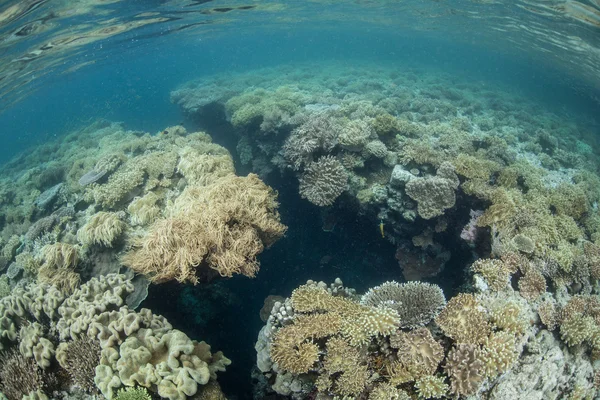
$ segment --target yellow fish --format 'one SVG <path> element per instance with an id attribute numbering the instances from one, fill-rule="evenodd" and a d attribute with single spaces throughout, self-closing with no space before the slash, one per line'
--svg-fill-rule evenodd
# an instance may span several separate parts
<path id="1" fill-rule="evenodd" d="M 382 219 L 381 218 L 379 226 L 381 235 L 383 239 L 385 237 L 384 234 L 384 224 Z"/>

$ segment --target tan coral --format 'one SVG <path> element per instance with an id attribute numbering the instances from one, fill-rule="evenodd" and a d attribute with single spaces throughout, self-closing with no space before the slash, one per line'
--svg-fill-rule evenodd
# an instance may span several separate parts
<path id="1" fill-rule="evenodd" d="M 461 293 L 450 300 L 440 314 L 436 317 L 435 321 L 445 334 L 460 343 L 467 343 L 478 344 L 483 342 L 490 332 L 490 328 L 486 315 L 478 301 L 472 294 L 467 294 Z"/>
<path id="2" fill-rule="evenodd" d="M 436 399 L 444 397 L 447 393 L 449 389 L 449 385 L 445 383 L 445 380 L 443 376 L 426 375 L 416 380 L 415 384 L 415 388 L 420 398 L 427 399 Z"/>
<path id="3" fill-rule="evenodd" d="M 87 246 L 94 245 L 100 245 L 106 247 L 112 247 L 113 243 L 117 240 L 126 228 L 126 224 L 120 220 L 119 216 L 115 213 L 102 211 L 93 215 L 84 226 L 79 229 L 77 233 L 77 237 L 80 243 Z"/>
<path id="4" fill-rule="evenodd" d="M 445 368 L 451 382 L 451 393 L 462 396 L 475 394 L 483 382 L 484 378 L 484 363 L 481 358 L 481 353 L 478 346 L 470 344 L 459 344 L 451 349 L 447 356 Z"/>
<path id="5" fill-rule="evenodd" d="M 412 375 L 413 379 L 426 375 L 432 375 L 437 369 L 444 357 L 444 353 L 442 345 L 435 341 L 430 331 L 425 328 L 420 328 L 413 331 L 407 332 L 399 331 L 390 337 L 390 342 L 391 346 L 398 349 L 399 362 L 403 364 L 408 372 Z"/>

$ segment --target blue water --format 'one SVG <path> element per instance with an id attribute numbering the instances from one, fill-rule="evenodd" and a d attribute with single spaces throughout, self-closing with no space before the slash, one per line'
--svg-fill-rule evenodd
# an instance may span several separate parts
<path id="1" fill-rule="evenodd" d="M 401 67 L 415 66 L 447 72 L 468 80 L 489 82 L 519 89 L 552 110 L 567 110 L 572 115 L 585 115 L 594 117 L 598 113 L 600 93 L 578 78 L 548 64 L 538 65 L 523 53 L 513 55 L 440 38 L 423 37 L 411 32 L 400 33 L 353 29 L 296 29 L 275 33 L 263 32 L 231 35 L 214 40 L 192 37 L 183 41 L 168 36 L 156 44 L 148 43 L 121 51 L 117 49 L 104 56 L 91 66 L 84 67 L 76 73 L 51 78 L 45 77 L 43 85 L 29 97 L 5 109 L 0 115 L 2 134 L 9 139 L 10 146 L 4 147 L 0 157 L 5 160 L 18 151 L 84 125 L 96 117 L 124 122 L 128 129 L 156 132 L 167 126 L 181 122 L 180 112 L 169 100 L 169 92 L 180 84 L 192 79 L 221 72 L 246 71 L 262 67 L 309 61 L 317 62 L 340 61 L 351 64 L 355 62 L 374 62 Z M 96 56 L 91 48 L 91 58 Z"/>

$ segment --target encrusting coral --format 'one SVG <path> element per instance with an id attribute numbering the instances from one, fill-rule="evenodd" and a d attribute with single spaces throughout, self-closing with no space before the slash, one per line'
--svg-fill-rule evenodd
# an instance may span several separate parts
<path id="1" fill-rule="evenodd" d="M 258 270 L 258 262 L 255 257 L 265 248 L 269 246 L 282 236 L 286 229 L 279 221 L 277 210 L 276 194 L 255 175 L 251 174 L 246 177 L 231 175 L 221 178 L 205 187 L 188 186 L 166 212 L 169 216 L 154 223 L 144 237 L 132 241 L 133 249 L 122 258 L 123 264 L 138 272 L 147 275 L 153 282 L 162 282 L 173 279 L 181 282 L 188 281 L 196 283 L 201 275 L 211 275 L 202 268 L 209 268 L 222 276 L 230 277 L 234 274 L 243 274 L 252 278 Z"/>

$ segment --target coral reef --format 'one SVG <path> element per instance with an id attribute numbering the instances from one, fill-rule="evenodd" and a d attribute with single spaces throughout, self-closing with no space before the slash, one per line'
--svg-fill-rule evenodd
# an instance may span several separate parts
<path id="1" fill-rule="evenodd" d="M 203 342 L 196 342 L 171 326 L 164 318 L 153 314 L 147 308 L 136 312 L 124 305 L 126 296 L 133 291 L 133 285 L 122 275 L 112 275 L 91 279 L 68 297 L 64 297 L 55 287 L 45 284 L 30 285 L 25 289 L 16 290 L 9 296 L 1 300 L 0 311 L 2 315 L 0 335 L 4 343 L 18 342 L 18 351 L 11 350 L 15 368 L 48 369 L 54 358 L 78 387 L 92 393 L 97 387 L 107 399 L 115 397 L 115 390 L 122 386 L 142 385 L 170 400 L 181 400 L 198 392 L 198 387 L 216 379 L 216 373 L 223 370 L 231 362 L 219 352 L 211 354 L 210 346 Z M 31 371 L 32 387 L 26 387 L 27 394 L 32 391 L 44 391 L 43 374 L 38 377 Z M 9 375 L 0 376 L 0 385 L 12 385 Z M 50 327 L 42 326 L 39 322 L 49 321 Z M 49 334 L 56 331 L 57 336 Z M 23 362 L 19 357 L 26 357 Z M 27 368 L 29 362 L 34 364 Z"/>

